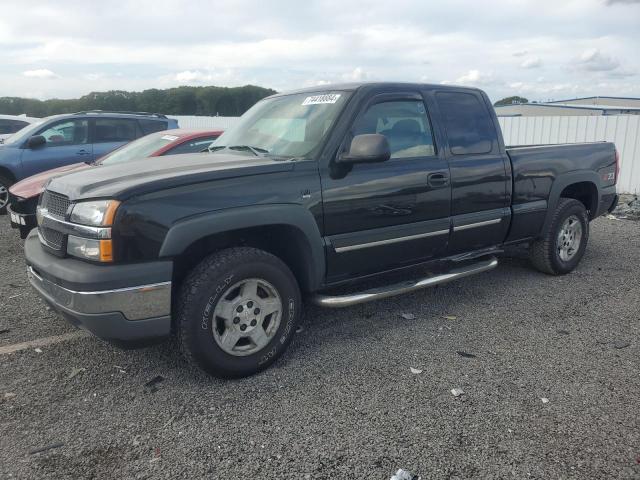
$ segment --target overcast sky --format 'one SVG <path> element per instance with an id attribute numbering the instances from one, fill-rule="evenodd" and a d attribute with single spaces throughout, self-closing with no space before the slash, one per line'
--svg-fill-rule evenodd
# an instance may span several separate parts
<path id="1" fill-rule="evenodd" d="M 64 0 L 56 1 L 2 1 L 0 8 L 0 96 L 22 96 L 40 98 L 72 98 L 94 91 L 115 89 L 138 90 L 186 85 L 260 85 L 280 91 L 297 87 L 354 80 L 395 80 L 470 85 L 484 88 L 494 100 L 509 95 L 521 95 L 533 100 L 557 99 L 590 95 L 640 96 L 640 0 L 453 0 L 437 2 L 424 0 L 344 1 L 245 1 L 111 0 L 107 2 Z"/>

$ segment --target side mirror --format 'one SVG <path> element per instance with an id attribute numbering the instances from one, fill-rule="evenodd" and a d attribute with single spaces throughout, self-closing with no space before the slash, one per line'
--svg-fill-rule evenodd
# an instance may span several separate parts
<path id="1" fill-rule="evenodd" d="M 387 139 L 384 135 L 378 134 L 362 134 L 354 137 L 352 140 L 349 151 L 339 156 L 337 160 L 339 164 L 375 163 L 387 161 L 391 157 L 390 147 Z"/>
<path id="2" fill-rule="evenodd" d="M 44 136 L 40 135 L 37 135 L 30 137 L 27 142 L 27 144 L 28 148 L 32 149 L 37 148 L 41 146 L 46 144 L 46 140 Z"/>

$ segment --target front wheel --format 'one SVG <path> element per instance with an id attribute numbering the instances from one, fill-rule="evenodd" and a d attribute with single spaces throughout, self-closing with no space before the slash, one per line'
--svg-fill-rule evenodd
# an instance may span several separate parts
<path id="1" fill-rule="evenodd" d="M 547 274 L 558 275 L 569 273 L 577 266 L 584 254 L 589 236 L 589 223 L 588 216 L 585 206 L 578 200 L 566 198 L 561 198 L 547 230 L 543 233 L 543 237 L 537 240 L 531 245 L 530 258 L 535 268 Z"/>
<path id="2" fill-rule="evenodd" d="M 177 327 L 181 348 L 186 357 L 214 376 L 225 378 L 244 377 L 258 372 L 266 368 L 282 355 L 293 338 L 300 315 L 301 301 L 299 289 L 295 277 L 287 266 L 278 258 L 266 252 L 253 248 L 240 247 L 223 250 L 207 257 L 189 274 L 183 285 L 179 302 Z"/>

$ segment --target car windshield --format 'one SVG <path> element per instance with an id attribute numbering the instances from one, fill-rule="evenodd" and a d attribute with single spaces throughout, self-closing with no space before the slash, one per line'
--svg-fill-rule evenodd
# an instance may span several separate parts
<path id="1" fill-rule="evenodd" d="M 216 152 L 232 150 L 245 152 L 254 155 L 264 155 L 288 157 L 303 157 L 312 155 L 322 142 L 348 98 L 349 92 L 336 92 L 326 91 L 273 97 L 260 101 L 244 114 L 236 125 L 228 130 L 211 145 L 210 150 Z"/>
<path id="2" fill-rule="evenodd" d="M 138 158 L 146 158 L 164 146 L 177 140 L 179 136 L 164 132 L 160 132 L 148 135 L 131 142 L 103 157 L 97 163 L 104 165 L 108 165 L 125 162 Z"/>
<path id="3" fill-rule="evenodd" d="M 12 135 L 3 142 L 6 144 L 15 144 L 20 143 L 35 134 L 35 132 L 44 124 L 44 120 L 35 122 L 28 125 L 21 129 L 17 132 Z"/>

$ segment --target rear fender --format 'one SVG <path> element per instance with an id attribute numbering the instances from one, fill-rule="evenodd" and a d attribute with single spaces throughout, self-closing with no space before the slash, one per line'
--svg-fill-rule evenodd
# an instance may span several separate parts
<path id="1" fill-rule="evenodd" d="M 543 227 L 542 232 L 546 231 L 549 227 L 554 213 L 557 207 L 562 191 L 570 185 L 582 182 L 589 182 L 595 185 L 597 192 L 597 201 L 596 206 L 599 202 L 601 197 L 600 178 L 596 172 L 592 171 L 575 171 L 563 174 L 557 177 L 553 183 L 549 196 L 548 203 L 548 208 Z"/>

